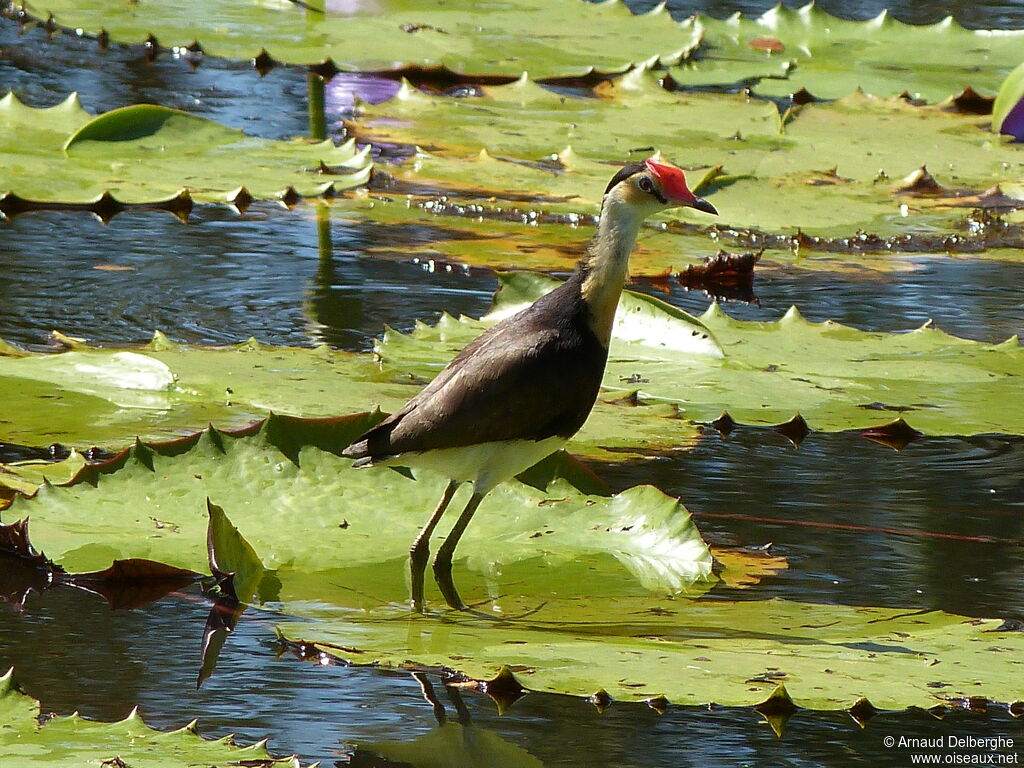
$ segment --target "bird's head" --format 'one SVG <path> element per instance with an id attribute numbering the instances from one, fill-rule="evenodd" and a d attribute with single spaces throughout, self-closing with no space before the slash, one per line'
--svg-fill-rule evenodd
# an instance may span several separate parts
<path id="1" fill-rule="evenodd" d="M 689 191 L 683 170 L 669 163 L 649 159 L 641 163 L 632 163 L 625 166 L 613 177 L 605 191 L 605 203 L 611 199 L 628 205 L 645 217 L 662 210 L 673 207 L 691 207 L 709 214 L 717 215 L 717 211 L 712 204 Z"/>

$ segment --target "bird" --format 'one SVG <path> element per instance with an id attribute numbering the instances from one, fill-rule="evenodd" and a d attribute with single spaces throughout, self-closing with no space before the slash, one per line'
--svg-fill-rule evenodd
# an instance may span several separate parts
<path id="1" fill-rule="evenodd" d="M 597 228 L 573 274 L 565 282 L 523 310 L 495 324 L 462 349 L 437 376 L 401 408 L 346 446 L 342 455 L 354 458 L 353 467 L 385 466 L 434 471 L 449 479 L 441 498 L 409 548 L 410 600 L 413 611 L 424 611 L 424 581 L 431 537 L 461 483 L 472 483 L 472 496 L 437 551 L 433 564 L 434 580 L 450 609 L 468 610 L 452 580 L 452 554 L 486 494 L 496 487 L 561 448 L 584 424 L 597 398 L 604 373 L 615 313 L 628 273 L 628 261 L 644 218 L 671 207 L 688 207 L 717 216 L 715 207 L 689 190 L 683 170 L 659 158 L 625 164 L 609 181 L 604 193 Z"/>

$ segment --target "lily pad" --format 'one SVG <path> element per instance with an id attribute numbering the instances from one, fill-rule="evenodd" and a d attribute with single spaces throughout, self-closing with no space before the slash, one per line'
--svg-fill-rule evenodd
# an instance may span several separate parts
<path id="1" fill-rule="evenodd" d="M 267 750 L 266 740 L 247 747 L 237 747 L 230 737 L 208 741 L 200 736 L 195 721 L 177 730 L 164 732 L 151 729 L 135 709 L 122 721 L 111 723 L 89 721 L 77 715 L 49 717 L 41 724 L 39 702 L 18 690 L 13 669 L 0 678 L 0 760 L 5 766 L 44 765 L 56 768 L 79 768 L 84 765 L 127 766 L 134 768 L 184 768 L 201 764 L 213 768 L 243 765 L 259 765 L 268 768 L 300 768 L 297 757 L 274 758 Z"/>
<path id="2" fill-rule="evenodd" d="M 0 148 L 6 159 L 0 178 L 0 189 L 32 202 L 89 203 L 109 194 L 122 203 L 150 203 L 176 197 L 185 189 L 196 201 L 233 202 L 242 186 L 249 198 L 290 199 L 292 195 L 313 196 L 366 183 L 371 165 L 367 147 L 357 152 L 353 140 L 336 147 L 333 142 L 279 141 L 255 138 L 202 117 L 155 105 L 133 105 L 94 117 L 84 110 L 74 94 L 53 108 L 39 109 L 23 105 L 11 92 L 0 100 Z M 319 173 L 321 163 L 329 167 L 347 169 L 350 173 L 325 176 Z"/>
<path id="3" fill-rule="evenodd" d="M 699 49 L 684 64 L 672 70 L 672 78 L 682 85 L 726 85 L 753 81 L 758 94 L 775 97 L 786 96 L 804 88 L 820 99 L 837 99 L 858 88 L 879 96 L 893 96 L 907 90 L 912 96 L 936 102 L 969 86 L 994 92 L 1008 72 L 1020 62 L 1024 31 L 972 30 L 964 28 L 951 17 L 931 25 L 914 25 L 901 22 L 884 11 L 871 20 L 857 21 L 835 17 L 812 3 L 796 9 L 780 4 L 754 19 L 737 13 L 723 21 L 702 15 L 696 20 L 705 32 Z"/>
<path id="4" fill-rule="evenodd" d="M 710 555 L 680 504 L 650 487 L 636 487 L 613 497 L 585 496 L 563 479 L 553 479 L 544 490 L 508 482 L 488 496 L 458 551 L 471 573 L 462 575 L 463 594 L 487 613 L 435 612 L 412 614 L 403 604 L 407 544 L 446 480 L 425 474 L 415 481 L 387 468 L 357 470 L 336 452 L 378 416 L 368 415 L 313 423 L 276 417 L 248 435 L 229 435 L 210 430 L 186 442 L 138 446 L 108 466 L 87 469 L 69 486 L 45 486 L 32 498 L 19 498 L 4 519 L 28 517 L 33 543 L 69 570 L 92 569 L 119 556 L 147 557 L 195 571 L 206 564 L 206 497 L 217 498 L 263 565 L 273 570 L 281 586 L 266 607 L 315 622 L 284 622 L 277 631 L 292 642 L 309 642 L 350 662 L 404 668 L 452 668 L 484 681 L 509 665 L 525 687 L 584 696 L 602 688 L 619 700 L 664 697 L 675 703 L 756 704 L 783 680 L 799 706 L 840 709 L 865 695 L 878 707 L 928 706 L 968 694 L 1010 703 L 1021 698 L 1021 633 L 998 632 L 999 623 L 927 611 L 809 604 L 776 600 L 734 602 L 687 598 L 710 589 Z"/>
<path id="5" fill-rule="evenodd" d="M 543 763 L 520 746 L 504 739 L 493 731 L 467 724 L 447 722 L 410 741 L 393 740 L 359 744 L 358 749 L 384 758 L 395 763 L 422 768 L 440 768 L 444 766 L 501 766 L 505 768 L 544 768 Z"/>
<path id="6" fill-rule="evenodd" d="M 80 446 L 123 447 L 137 435 L 147 439 L 192 433 L 204 424 L 215 423 L 223 427 L 238 427 L 264 417 L 271 411 L 310 416 L 328 416 L 344 409 L 335 398 L 348 389 L 344 401 L 372 401 L 395 408 L 416 390 L 409 382 L 393 381 L 369 356 L 330 350 L 326 347 L 310 349 L 263 346 L 255 340 L 227 347 L 201 347 L 177 345 L 158 332 L 149 346 L 126 349 L 101 349 L 82 346 L 62 354 L 29 354 L 19 350 L 15 356 L 0 356 L 0 394 L 16 418 L 0 417 L 0 433 L 5 441 L 29 445 L 47 445 L 54 442 Z"/>
<path id="7" fill-rule="evenodd" d="M 482 149 L 526 160 L 539 160 L 570 146 L 576 156 L 602 162 L 627 160 L 632 154 L 641 159 L 657 148 L 683 168 L 729 161 L 729 167 L 739 174 L 753 169 L 761 153 L 783 149 L 782 120 L 774 104 L 737 95 L 672 93 L 662 88 L 653 72 L 639 69 L 598 87 L 598 98 L 575 98 L 554 92 L 524 77 L 513 84 L 483 87 L 481 96 L 457 99 L 423 93 L 405 83 L 390 101 L 377 104 L 357 103 L 355 120 L 349 124 L 358 136 L 366 141 L 419 145 L 436 154 L 471 157 Z M 576 158 L 561 158 L 562 165 L 571 165 Z M 602 178 L 601 192 L 608 178 Z"/>
<path id="8" fill-rule="evenodd" d="M 778 599 L 734 602 L 715 600 L 635 600 L 625 597 L 601 601 L 588 599 L 549 601 L 539 606 L 528 597 L 503 599 L 502 610 L 512 616 L 530 611 L 529 618 L 498 623 L 469 616 L 452 616 L 443 624 L 415 620 L 399 635 L 385 612 L 370 616 L 356 629 L 341 621 L 280 625 L 277 630 L 289 640 L 315 643 L 322 650 L 355 663 L 455 668 L 476 679 L 487 680 L 507 664 L 525 688 L 587 696 L 602 688 L 614 699 L 633 701 L 661 696 L 678 705 L 757 705 L 782 681 L 798 706 L 814 709 L 844 709 L 863 696 L 878 708 L 931 707 L 949 700 L 978 695 L 1009 704 L 1022 698 L 1024 635 L 998 631 L 1001 622 L 972 619 L 941 612 L 809 604 Z"/>
<path id="9" fill-rule="evenodd" d="M 660 86 L 653 72 L 637 70 L 597 89 L 600 98 L 570 98 L 523 79 L 513 84 L 484 88 L 482 96 L 459 99 L 425 94 L 406 85 L 389 102 L 360 106 L 349 128 L 366 141 L 415 145 L 419 153 L 392 172 L 413 191 L 439 189 L 454 199 L 454 207 L 495 209 L 516 201 L 533 216 L 539 211 L 587 215 L 596 213 L 610 171 L 608 161 L 622 162 L 659 150 L 681 167 L 694 169 L 690 182 L 713 200 L 721 215 L 716 220 L 687 211 L 669 211 L 664 217 L 759 231 L 849 236 L 863 229 L 882 236 L 951 230 L 966 209 L 991 205 L 1024 207 L 1011 188 L 1024 172 L 1024 148 L 990 133 L 987 118 L 853 93 L 832 104 L 810 104 L 788 114 L 784 125 L 775 105 L 735 95 L 672 93 Z M 924 191 L 899 190 L 901 179 L 924 165 L 932 169 L 938 183 Z"/>
<path id="10" fill-rule="evenodd" d="M 541 77 L 581 77 L 594 69 L 604 72 L 622 72 L 632 64 L 657 57 L 668 62 L 677 61 L 699 41 L 700 30 L 693 22 L 675 23 L 663 6 L 648 14 L 634 16 L 621 0 L 587 3 L 576 0 L 536 0 L 483 7 L 468 0 L 393 0 L 365 7 L 322 2 L 282 4 L 186 1 L 176 6 L 113 7 L 100 1 L 49 0 L 26 3 L 27 11 L 43 19 L 52 13 L 58 25 L 95 35 L 104 29 L 114 41 L 140 44 L 152 33 L 163 46 L 187 47 L 197 40 L 205 54 L 248 61 L 264 50 L 274 59 L 291 64 L 314 64 L 329 59 L 341 70 L 400 70 L 409 66 L 445 69 L 469 75 L 517 76 L 526 69 Z"/>
<path id="11" fill-rule="evenodd" d="M 135 438 L 156 439 L 191 433 L 210 422 L 224 428 L 244 426 L 273 412 L 297 416 L 324 417 L 375 406 L 392 412 L 414 395 L 423 381 L 405 371 L 383 366 L 371 355 L 331 350 L 325 346 L 312 349 L 267 346 L 253 340 L 224 348 L 177 345 L 158 332 L 148 346 L 133 349 L 93 348 L 83 345 L 62 354 L 31 354 L 15 349 L 11 356 L 0 355 L 0 393 L 17 419 L 0 416 L 0 435 L 5 441 L 27 445 L 46 445 L 55 442 L 86 448 L 94 445 L 119 449 Z M 689 446 L 697 434 L 690 422 L 678 418 L 674 408 L 628 409 L 600 402 L 587 425 L 569 446 L 574 453 L 597 458 L 623 457 L 652 449 L 669 450 Z"/>
<path id="12" fill-rule="evenodd" d="M 56 483 L 68 481 L 85 466 L 86 460 L 79 452 L 72 450 L 66 458 L 56 462 L 40 459 L 16 462 L 5 464 L 0 462 L 0 488 L 7 488 L 24 493 L 32 493 L 44 480 Z"/>
<path id="13" fill-rule="evenodd" d="M 4 514 L 5 521 L 29 517 L 32 543 L 58 565 L 71 572 L 99 570 L 124 557 L 142 558 L 197 572 L 205 570 L 209 559 L 207 543 L 207 497 L 224 508 L 209 515 L 223 529 L 225 513 L 239 533 L 221 559 L 236 564 L 254 590 L 253 550 L 281 581 L 284 603 L 340 599 L 361 583 L 386 601 L 401 601 L 409 546 L 447 481 L 430 474 L 415 480 L 389 469 L 353 470 L 351 460 L 335 455 L 381 416 L 366 414 L 319 422 L 271 417 L 256 431 L 233 435 L 210 429 L 185 441 L 147 446 L 140 443 L 108 465 L 87 468 L 66 486 L 45 485 L 31 498 L 18 498 Z M 610 497 L 583 494 L 563 479 L 553 479 L 543 491 L 512 480 L 488 495 L 456 554 L 490 581 L 547 593 L 572 592 L 581 573 L 593 569 L 615 589 L 643 595 L 648 590 L 673 593 L 712 582 L 710 553 L 680 502 L 644 485 Z M 464 504 L 469 494 L 458 493 L 453 505 Z M 480 597 L 480 584 L 467 592 Z"/>
<path id="14" fill-rule="evenodd" d="M 715 304 L 699 319 L 721 346 L 724 357 L 675 352 L 660 345 L 686 336 L 685 332 L 671 331 L 677 309 L 659 316 L 660 331 L 644 339 L 626 334 L 627 342 L 619 329 L 637 309 L 628 297 L 620 305 L 603 387 L 610 392 L 637 392 L 638 403 L 673 403 L 684 418 L 708 423 L 726 410 L 739 422 L 767 425 L 788 421 L 798 411 L 813 429 L 829 431 L 867 428 L 899 415 L 923 433 L 939 435 L 965 435 L 991 433 L 1024 434 L 1024 413 L 1003 406 L 1014 400 L 1024 368 L 1024 351 L 1015 337 L 994 345 L 954 337 L 928 326 L 906 333 L 878 333 L 863 331 L 831 322 L 813 323 L 804 319 L 794 307 L 777 322 L 746 322 L 731 319 Z M 502 274 L 493 312 L 482 321 L 444 320 L 435 328 L 420 326 L 410 335 L 386 334 L 377 351 L 385 363 L 413 374 L 430 378 L 442 362 L 494 321 L 518 310 L 558 284 L 558 280 L 534 274 Z M 654 299 L 643 297 L 652 312 L 659 312 Z M 429 362 L 432 349 L 438 362 Z"/>

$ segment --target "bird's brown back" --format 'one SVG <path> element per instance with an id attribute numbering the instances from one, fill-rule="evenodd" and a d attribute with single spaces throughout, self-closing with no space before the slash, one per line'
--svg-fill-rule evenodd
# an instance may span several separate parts
<path id="1" fill-rule="evenodd" d="M 570 437 L 583 425 L 597 397 L 608 353 L 586 322 L 588 309 L 579 292 L 584 275 L 578 272 L 568 281 L 521 312 L 496 324 L 462 350 L 431 383 L 412 398 L 403 408 L 352 443 L 344 452 L 367 463 L 404 452 L 459 447 L 494 441 L 539 440 L 555 436 Z"/>

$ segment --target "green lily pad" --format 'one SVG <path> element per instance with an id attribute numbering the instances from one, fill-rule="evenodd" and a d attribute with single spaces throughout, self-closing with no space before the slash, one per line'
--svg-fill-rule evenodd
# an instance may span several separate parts
<path id="1" fill-rule="evenodd" d="M 439 67 L 466 74 L 517 76 L 527 68 L 538 77 L 565 77 L 586 75 L 592 68 L 604 72 L 622 72 L 634 63 L 657 57 L 669 62 L 677 61 L 698 43 L 700 31 L 692 22 L 677 24 L 663 7 L 635 17 L 621 0 L 593 4 L 569 0 L 536 0 L 483 7 L 468 0 L 391 0 L 371 6 L 332 8 L 332 4 L 318 1 L 302 5 L 187 1 L 172 8 L 158 5 L 116 7 L 97 1 L 47 0 L 25 4 L 29 12 L 42 18 L 52 13 L 59 25 L 96 34 L 105 29 L 112 39 L 126 43 L 141 43 L 152 33 L 162 45 L 186 47 L 197 40 L 206 54 L 233 59 L 253 59 L 263 48 L 277 60 L 293 64 L 314 64 L 330 58 L 340 68 L 353 71 L 398 70 L 408 66 Z"/>
<path id="2" fill-rule="evenodd" d="M 43 765 L 61 768 L 126 765 L 135 768 L 183 768 L 199 765 L 221 768 L 242 765 L 259 765 L 268 768 L 301 768 L 297 757 L 275 758 L 268 752 L 265 741 L 246 747 L 237 747 L 230 737 L 208 741 L 200 736 L 195 721 L 177 730 L 166 732 L 156 731 L 147 726 L 136 710 L 119 722 L 106 723 L 87 720 L 77 715 L 49 717 L 41 724 L 39 702 L 18 690 L 12 668 L 0 680 L 0 762 L 9 766 Z"/>
<path id="3" fill-rule="evenodd" d="M 28 494 L 34 493 L 36 488 L 46 481 L 58 484 L 69 481 L 85 466 L 86 460 L 79 452 L 72 450 L 69 456 L 60 461 L 33 460 L 9 463 L 0 463 L 0 488 L 6 488 Z"/>
<path id="4" fill-rule="evenodd" d="M 672 93 L 661 87 L 652 72 L 637 70 L 599 88 L 600 99 L 561 96 L 523 78 L 514 84 L 485 88 L 483 97 L 458 99 L 426 94 L 405 85 L 390 102 L 359 106 L 357 117 L 348 127 L 365 140 L 427 147 L 393 172 L 412 187 L 441 188 L 462 207 L 485 206 L 492 210 L 515 200 L 533 216 L 536 211 L 595 214 L 610 172 L 609 163 L 644 157 L 656 149 L 684 168 L 694 168 L 690 183 L 712 198 L 721 215 L 714 219 L 684 210 L 663 215 L 742 229 L 841 236 L 864 230 L 881 235 L 950 230 L 967 209 L 992 204 L 1024 206 L 1024 200 L 1013 200 L 1011 187 L 996 194 L 996 185 L 1016 182 L 1024 172 L 1024 147 L 993 135 L 987 128 L 988 119 L 853 93 L 832 104 L 810 104 L 789 114 L 784 126 L 775 105 L 735 95 Z M 931 169 L 939 186 L 920 191 L 898 192 L 902 178 L 924 165 Z M 711 164 L 714 173 L 700 171 Z"/>
<path id="5" fill-rule="evenodd" d="M 28 445 L 45 445 L 56 442 L 82 447 L 122 448 L 137 435 L 149 439 L 192 433 L 207 423 L 234 428 L 266 416 L 269 411 L 310 416 L 328 416 L 344 410 L 343 401 L 373 402 L 396 408 L 416 390 L 410 383 L 391 380 L 369 356 L 329 350 L 326 346 L 313 349 L 269 347 L 253 341 L 226 347 L 195 347 L 177 345 L 158 332 L 149 346 L 127 349 L 81 347 L 67 353 L 0 356 L 0 395 L 10 408 L 0 419 L 0 433 L 5 441 Z"/>
<path id="6" fill-rule="evenodd" d="M 591 599 L 549 601 L 538 607 L 529 597 L 504 599 L 502 609 L 511 616 L 530 611 L 529 618 L 498 623 L 469 616 L 449 616 L 444 624 L 411 620 L 403 633 L 394 631 L 394 616 L 372 615 L 356 629 L 340 621 L 280 625 L 277 630 L 291 641 L 312 642 L 329 653 L 356 663 L 454 668 L 483 681 L 495 675 L 503 664 L 512 668 L 522 685 L 533 690 L 587 696 L 602 688 L 615 699 L 635 701 L 661 696 L 678 705 L 759 705 L 781 681 L 798 706 L 814 709 L 843 709 L 865 696 L 878 708 L 928 707 L 958 698 L 981 696 L 1008 703 L 1021 699 L 1024 639 L 1019 633 L 996 631 L 1001 622 L 974 619 L 933 611 L 810 604 L 777 599 L 735 602 L 715 600 L 636 600 L 620 596 L 611 602 Z"/>
<path id="7" fill-rule="evenodd" d="M 775 97 L 786 96 L 803 88 L 822 99 L 839 98 L 858 88 L 879 96 L 894 96 L 905 90 L 915 97 L 936 102 L 969 86 L 994 92 L 1006 74 L 1020 62 L 1024 31 L 967 30 L 950 17 L 933 25 L 914 25 L 901 22 L 884 12 L 874 19 L 856 21 L 839 18 L 810 3 L 796 10 L 780 4 L 756 18 L 736 14 L 723 20 L 702 16 L 696 20 L 704 32 L 700 48 L 682 65 L 671 70 L 673 78 L 682 85 L 726 85 L 763 78 L 754 85 L 759 94 Z"/>
<path id="8" fill-rule="evenodd" d="M 0 395 L 16 418 L 0 414 L 0 439 L 24 445 L 47 445 L 54 442 L 86 448 L 94 445 L 118 450 L 136 437 L 155 439 L 187 434 L 211 422 L 223 428 L 244 426 L 273 412 L 297 416 L 322 417 L 376 407 L 392 412 L 414 395 L 423 381 L 405 370 L 382 366 L 373 356 L 331 350 L 324 346 L 313 349 L 274 347 L 251 341 L 227 347 L 205 347 L 177 345 L 158 332 L 148 346 L 129 349 L 84 347 L 60 354 L 29 354 L 17 349 L 11 357 L 0 354 Z M 655 449 L 670 450 L 691 445 L 697 430 L 686 420 L 678 418 L 674 408 L 634 409 L 599 403 L 589 422 L 569 447 L 576 454 L 598 458 L 622 458 Z M 34 479 L 10 477 L 11 485 L 24 489 Z"/>
<path id="9" fill-rule="evenodd" d="M 690 186 L 699 189 L 709 167 L 725 162 L 733 181 L 719 180 L 718 187 L 742 181 L 743 175 L 751 172 L 766 152 L 778 151 L 786 146 L 779 113 L 775 105 L 734 95 L 670 93 L 660 86 L 654 73 L 640 68 L 598 88 L 600 98 L 575 98 L 557 94 L 524 77 L 512 84 L 484 88 L 482 97 L 457 99 L 425 94 L 405 84 L 393 99 L 377 105 L 359 104 L 355 119 L 346 126 L 362 140 L 413 145 L 420 149 L 415 157 L 391 171 L 410 185 L 440 188 L 455 199 L 495 208 L 513 201 L 544 210 L 576 214 L 597 214 L 607 181 L 621 162 L 647 158 L 655 149 L 690 172 Z M 718 222 L 704 214 L 675 211 L 667 215 L 687 217 L 704 224 Z"/>
<path id="10" fill-rule="evenodd" d="M 524 77 L 512 84 L 484 87 L 482 96 L 458 99 L 426 94 L 405 83 L 391 100 L 375 105 L 359 103 L 351 127 L 363 140 L 424 146 L 434 153 L 470 157 L 483 150 L 528 160 L 538 160 L 571 146 L 576 156 L 601 162 L 608 178 L 607 162 L 648 157 L 656 148 L 684 168 L 725 162 L 739 174 L 753 169 L 762 153 L 783 149 L 782 122 L 776 105 L 738 95 L 672 93 L 662 88 L 653 72 L 639 69 L 598 87 L 599 98 L 574 98 L 553 92 Z M 562 164 L 571 164 L 579 158 L 562 158 Z M 607 178 L 599 179 L 602 192 Z"/>
<path id="11" fill-rule="evenodd" d="M 0 188 L 30 201 L 64 203 L 90 203 L 107 193 L 124 203 L 149 203 L 175 197 L 185 187 L 196 201 L 232 202 L 240 186 L 252 197 L 276 199 L 292 194 L 307 196 L 324 194 L 332 185 L 335 190 L 364 185 L 372 168 L 367 149 L 357 151 L 353 141 L 337 147 L 332 142 L 278 141 L 255 138 L 202 117 L 155 105 L 133 105 L 94 117 L 83 109 L 74 93 L 63 103 L 47 109 L 28 108 L 9 92 L 0 102 L 0 151 L 6 159 L 0 178 Z M 325 177 L 319 173 L 320 164 L 348 169 L 350 173 Z"/>
<path id="12" fill-rule="evenodd" d="M 686 332 L 672 331 L 678 309 L 670 313 L 649 297 L 634 298 L 627 293 L 620 306 L 603 387 L 610 392 L 637 392 L 639 403 L 673 403 L 684 418 L 707 423 L 727 410 L 738 422 L 767 425 L 783 423 L 799 412 L 813 429 L 829 431 L 869 428 L 900 415 L 922 433 L 940 435 L 964 435 L 990 433 L 1024 434 L 1024 413 L 1003 406 L 1014 399 L 1024 367 L 1024 351 L 1015 337 L 995 345 L 957 338 L 927 326 L 908 333 L 878 333 L 862 331 L 832 322 L 811 323 L 794 308 L 777 322 L 745 322 L 731 319 L 715 304 L 699 319 L 721 346 L 724 357 L 678 352 L 659 346 L 663 340 L 685 338 Z M 410 334 L 387 333 L 376 351 L 386 363 L 415 375 L 431 377 L 445 360 L 492 322 L 517 311 L 558 284 L 558 280 L 535 274 L 502 274 L 493 312 L 482 321 L 444 320 L 435 328 L 420 326 Z M 641 299 L 659 317 L 660 331 L 645 339 L 620 331 Z"/>
<path id="13" fill-rule="evenodd" d="M 281 584 L 266 607 L 315 622 L 287 622 L 277 629 L 288 640 L 310 642 L 351 662 L 403 668 L 452 668 L 483 680 L 509 665 L 523 684 L 537 690 L 586 695 L 602 687 L 619 700 L 663 696 L 676 703 L 755 704 L 783 681 L 800 706 L 828 709 L 845 707 L 865 695 L 878 707 L 928 706 L 967 694 L 1007 702 L 1019 699 L 1024 636 L 997 631 L 998 623 L 926 611 L 817 605 L 775 600 L 732 602 L 690 598 L 711 589 L 710 554 L 681 504 L 650 487 L 635 487 L 614 497 L 586 496 L 558 477 L 541 490 L 512 481 L 489 494 L 457 553 L 463 594 L 483 612 L 410 613 L 404 605 L 407 546 L 446 479 L 424 473 L 417 481 L 386 468 L 356 469 L 336 452 L 379 416 L 365 415 L 314 423 L 277 417 L 247 435 L 230 435 L 210 430 L 188 441 L 137 447 L 109 466 L 87 469 L 69 486 L 44 486 L 33 498 L 18 498 L 3 518 L 28 518 L 33 545 L 70 571 L 95 568 L 121 556 L 143 557 L 195 571 L 205 568 L 206 498 L 218 498 L 245 541 Z"/>
<path id="14" fill-rule="evenodd" d="M 108 466 L 89 467 L 67 486 L 44 485 L 31 499 L 20 497 L 4 513 L 5 521 L 29 517 L 32 543 L 69 572 L 96 571 L 125 556 L 147 559 L 198 572 L 207 567 L 207 497 L 220 506 L 247 544 L 233 537 L 230 549 L 243 553 L 231 560 L 253 585 L 252 549 L 281 581 L 284 603 L 341 599 L 356 583 L 367 583 L 384 602 L 402 601 L 408 547 L 448 481 L 430 473 L 416 481 L 389 469 L 353 470 L 351 460 L 335 455 L 381 416 L 364 414 L 316 423 L 272 416 L 255 432 L 233 435 L 210 429 L 188 440 L 149 446 L 139 443 Z M 613 497 L 586 495 L 562 479 L 553 479 L 544 491 L 512 480 L 488 495 L 456 554 L 488 580 L 551 593 L 572 592 L 580 571 L 593 568 L 616 589 L 641 595 L 650 590 L 675 593 L 711 581 L 711 555 L 681 504 L 649 486 L 632 488 Z M 330 577 L 318 587 L 309 576 L 327 573 Z M 458 493 L 453 505 L 464 504 L 469 494 Z M 560 577 L 553 573 L 561 563 L 571 563 Z M 466 591 L 480 599 L 480 583 Z"/>
<path id="15" fill-rule="evenodd" d="M 521 747 L 504 739 L 493 731 L 468 724 L 447 722 L 410 741 L 390 740 L 357 745 L 358 749 L 383 757 L 401 765 L 415 766 L 419 768 L 441 768 L 447 766 L 501 766 L 505 768 L 544 768 L 543 763 Z"/>

